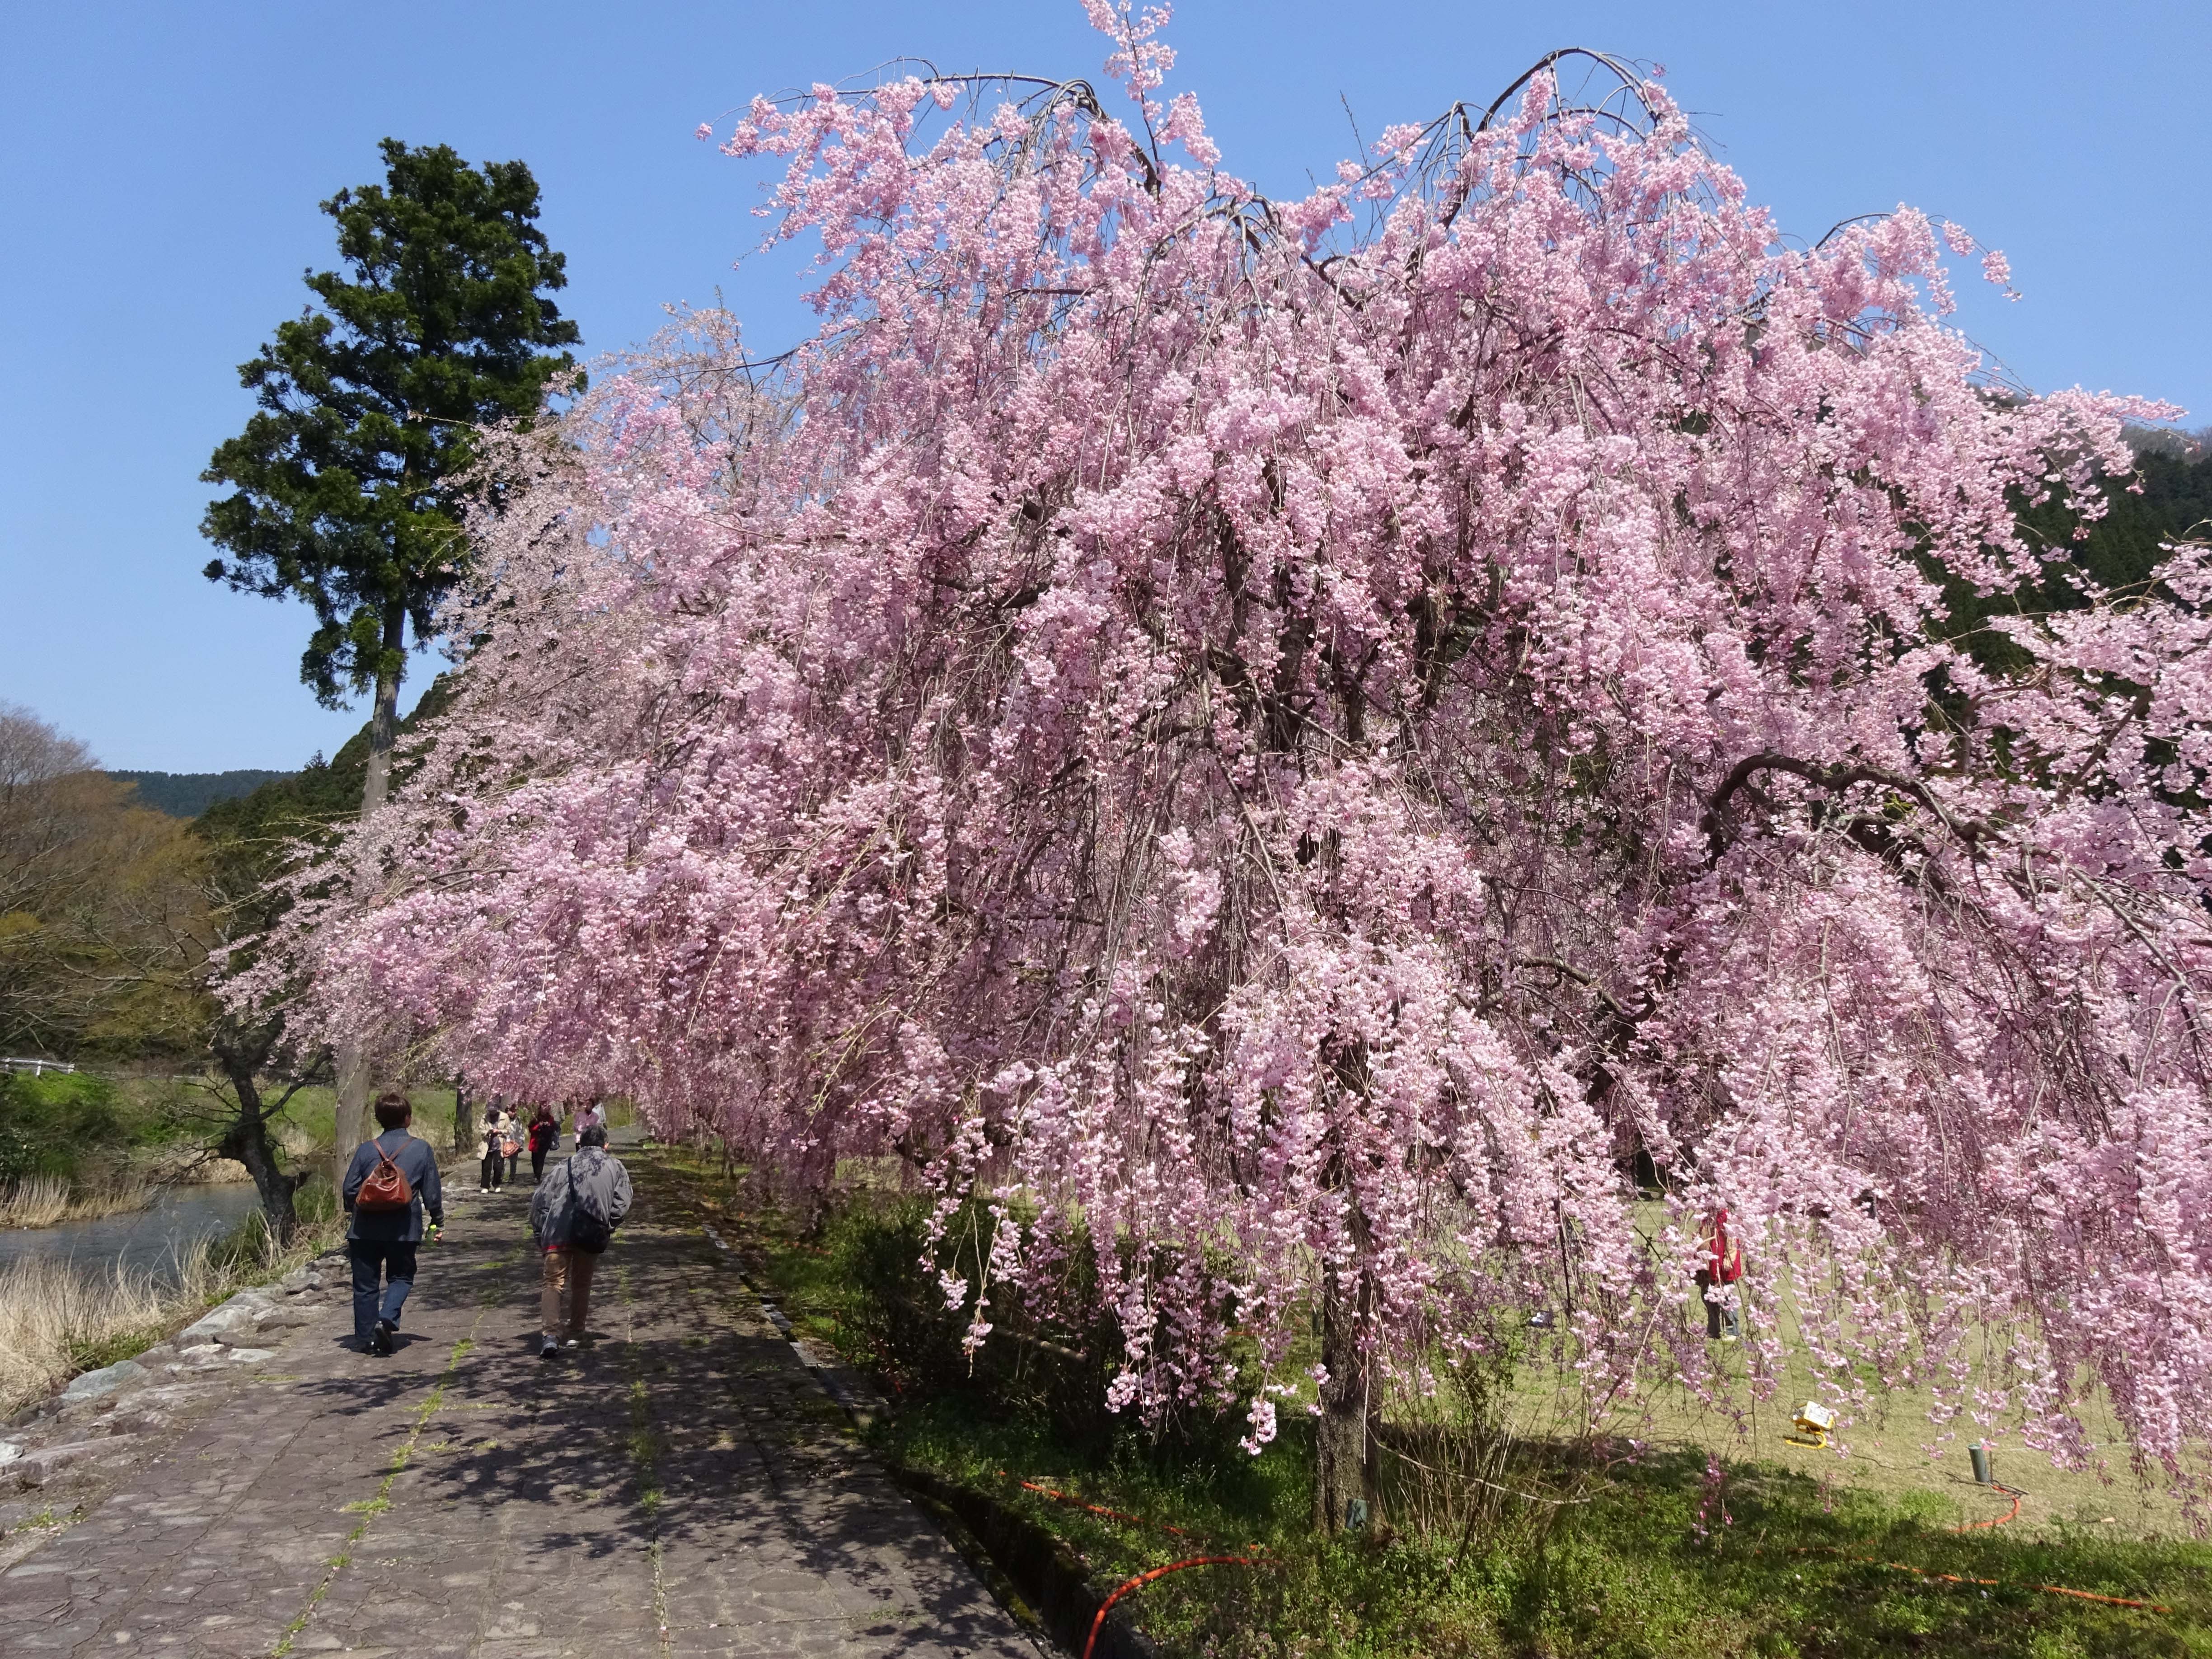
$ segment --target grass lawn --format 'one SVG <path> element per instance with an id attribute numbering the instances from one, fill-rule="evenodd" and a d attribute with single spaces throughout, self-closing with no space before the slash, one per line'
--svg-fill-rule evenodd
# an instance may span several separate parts
<path id="1" fill-rule="evenodd" d="M 991 1491 L 1064 1538 L 1105 1583 L 1199 1553 L 1241 1554 L 1255 1563 L 1181 1571 L 1133 1592 L 1139 1622 L 1171 1655 L 1237 1659 L 1302 1656 L 1703 1656 L 2014 1655 L 2212 1655 L 2212 1548 L 2180 1536 L 2172 1507 L 2084 1476 L 2070 1488 L 2024 1449 L 2007 1451 L 2002 1470 L 2036 1492 L 2004 1526 L 1950 1529 L 2003 1516 L 2010 1502 L 1920 1456 L 1911 1401 L 1899 1403 L 1890 1429 L 1862 1428 L 1848 1458 L 1788 1447 L 1778 1417 L 1748 1442 L 1668 1402 L 1642 1422 L 1644 1452 L 1629 1461 L 1617 1439 L 1603 1459 L 1535 1438 L 1519 1444 L 1504 1484 L 1580 1501 L 1542 1505 L 1509 1494 L 1468 1510 L 1479 1521 L 1455 1535 L 1377 1529 L 1331 1544 L 1310 1531 L 1310 1443 L 1296 1423 L 1258 1460 L 1234 1449 L 1237 1424 L 1156 1445 L 1127 1424 L 1097 1435 L 1072 1434 L 1036 1401 L 999 1390 L 980 1374 L 974 1382 L 908 1389 L 872 1437 L 884 1455 Z M 867 1244 L 869 1198 L 806 1237 L 788 1217 L 745 1200 L 707 1164 L 667 1150 L 654 1153 L 805 1333 L 897 1378 L 900 1357 L 870 1349 L 880 1330 L 859 1264 Z M 2044 1586 L 2161 1604 L 2160 1613 L 2051 1593 Z M 1024 1486 L 1024 1480 L 1133 1519 L 1105 1516 Z"/>

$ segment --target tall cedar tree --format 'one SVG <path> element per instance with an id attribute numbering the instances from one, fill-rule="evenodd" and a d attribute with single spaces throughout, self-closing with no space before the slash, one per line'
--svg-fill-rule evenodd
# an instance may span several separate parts
<path id="1" fill-rule="evenodd" d="M 202 532 L 228 554 L 205 567 L 208 578 L 270 598 L 296 597 L 313 607 L 318 623 L 302 658 L 302 678 L 326 706 L 374 690 L 363 816 L 383 805 L 410 624 L 418 646 L 433 632 L 434 611 L 466 563 L 461 498 L 470 487 L 480 425 L 533 415 L 552 376 L 572 368 L 579 332 L 549 296 L 565 286 L 565 261 L 538 229 L 539 188 L 520 160 L 471 167 L 448 146 L 413 148 L 384 139 L 386 183 L 341 191 L 321 206 L 336 222 L 345 272 L 308 272 L 304 280 L 321 305 L 286 323 L 240 374 L 261 405 L 241 434 L 218 447 L 203 479 L 235 489 L 209 507 Z M 367 1075 L 341 1055 L 341 1117 Z"/>

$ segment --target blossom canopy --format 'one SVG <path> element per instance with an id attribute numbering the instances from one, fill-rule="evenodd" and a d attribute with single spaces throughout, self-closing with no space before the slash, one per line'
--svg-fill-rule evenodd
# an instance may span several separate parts
<path id="1" fill-rule="evenodd" d="M 945 1286 L 975 1340 L 1067 1249 L 1091 1249 L 1121 1346 L 1111 1403 L 1149 1414 L 1228 1402 L 1265 1443 L 1280 1398 L 1312 1384 L 1328 1439 L 1376 1367 L 1406 1378 L 1495 1346 L 1543 1310 L 1595 1423 L 1652 1380 L 1718 1391 L 1694 1304 L 1700 1218 L 1724 1202 L 1742 1241 L 1759 1374 L 1800 1345 L 1861 1410 L 1881 1383 L 1932 1386 L 1940 1418 L 2021 1419 L 2033 1444 L 2080 1460 L 2083 1390 L 2100 1379 L 2144 1461 L 2187 1478 L 2186 1425 L 2212 1416 L 2212 1180 L 2204 1048 L 2211 560 L 2180 545 L 2146 590 L 2112 593 L 2021 526 L 2028 506 L 2094 517 L 2137 404 L 1995 386 L 1946 315 L 1946 259 L 1981 251 L 1907 209 L 1793 246 L 1650 81 L 1562 58 L 1493 107 L 1397 129 L 1304 200 L 1273 202 L 1227 173 L 1147 15 L 1108 11 L 1124 115 L 1082 83 L 926 76 L 752 105 L 722 148 L 778 161 L 770 238 L 819 242 L 819 334 L 775 365 L 748 359 L 727 318 L 701 313 L 504 453 L 518 484 L 477 526 L 483 578 L 451 618 L 464 666 L 410 782 L 349 846 L 359 890 L 301 908 L 325 1018 L 373 1022 L 512 1095 L 627 1092 L 659 1128 L 703 1126 L 790 1182 L 826 1184 L 842 1157 L 902 1155 L 952 1202 L 974 1194 L 997 1229 Z M 1665 1182 L 1667 1218 L 1639 1225 L 1636 1172 Z M 1961 595 L 1997 619 L 1961 634 Z M 1293 1350 L 1319 1306 L 1322 1354 Z"/>

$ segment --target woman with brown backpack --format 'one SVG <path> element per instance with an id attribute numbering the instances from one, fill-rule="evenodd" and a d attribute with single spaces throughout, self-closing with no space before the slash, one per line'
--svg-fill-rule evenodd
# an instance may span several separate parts
<path id="1" fill-rule="evenodd" d="M 351 1264 L 356 1334 L 364 1352 L 390 1355 L 402 1310 L 416 1276 L 417 1246 L 425 1236 L 425 1218 L 434 1241 L 443 1224 L 442 1200 L 436 1158 L 428 1143 L 408 1133 L 412 1108 L 404 1094 L 388 1092 L 377 1097 L 373 1108 L 380 1133 L 357 1147 L 342 1186 L 343 1202 L 349 1214 L 348 1251 Z"/>

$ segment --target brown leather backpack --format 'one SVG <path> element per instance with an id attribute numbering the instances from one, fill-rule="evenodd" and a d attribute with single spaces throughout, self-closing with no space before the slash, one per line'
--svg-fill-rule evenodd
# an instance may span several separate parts
<path id="1" fill-rule="evenodd" d="M 377 1152 L 378 1164 L 364 1180 L 356 1196 L 356 1210 L 392 1211 L 410 1208 L 414 1195 L 405 1174 L 378 1141 L 370 1142 Z"/>

